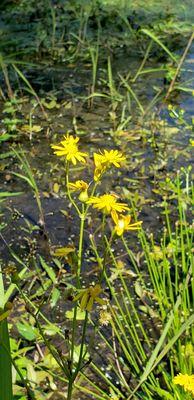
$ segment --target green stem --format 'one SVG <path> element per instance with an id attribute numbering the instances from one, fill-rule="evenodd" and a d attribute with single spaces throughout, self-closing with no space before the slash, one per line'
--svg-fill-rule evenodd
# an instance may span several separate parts
<path id="1" fill-rule="evenodd" d="M 10 353 L 6 346 L 3 344 L 2 343 L 2 347 L 4 347 L 5 351 L 6 352 L 8 357 L 9 357 L 10 361 L 13 365 L 22 382 L 23 386 L 27 389 L 26 390 L 29 400 L 36 400 L 33 392 L 30 386 L 30 384 L 29 380 L 25 377 L 24 377 L 22 373 L 18 367 L 14 359 L 12 358 Z M 12 400 L 14 399 L 12 398 L 11 398 Z"/>
<path id="2" fill-rule="evenodd" d="M 137 264 L 134 258 L 133 252 L 132 252 L 128 246 L 126 241 L 123 235 L 122 234 L 121 239 L 128 255 L 131 262 L 133 266 L 135 271 L 142 281 L 142 278 Z"/>
<path id="3" fill-rule="evenodd" d="M 82 204 L 82 213 L 80 215 L 80 232 L 79 241 L 78 258 L 78 266 L 77 271 L 78 287 L 80 287 L 80 276 L 81 272 L 82 256 L 83 242 L 84 232 L 84 228 L 86 216 L 86 213 L 84 208 L 84 204 Z"/>
<path id="4" fill-rule="evenodd" d="M 69 379 L 68 386 L 67 400 L 71 400 L 72 398 L 73 383 L 73 380 L 71 379 Z"/>
<path id="5" fill-rule="evenodd" d="M 83 244 L 84 232 L 84 227 L 86 215 L 86 211 L 83 203 L 82 205 L 82 212 L 81 214 L 79 210 L 80 222 L 80 230 L 79 241 L 78 256 L 77 273 L 76 271 L 77 283 L 77 289 L 79 289 L 81 285 L 80 280 L 81 269 L 82 259 Z M 78 309 L 77 303 L 74 309 L 73 323 L 72 332 L 71 349 L 70 358 L 70 362 L 71 374 L 72 372 L 73 364 L 74 360 L 74 356 L 75 338 L 77 322 L 77 307 Z M 67 400 L 70 400 L 72 395 L 73 385 L 74 380 L 77 375 L 74 377 L 75 373 L 73 375 L 70 380 L 69 378 L 68 389 L 68 395 Z M 83 341 L 83 337 L 82 335 L 82 340 L 81 347 L 82 349 Z M 84 335 L 84 339 L 85 337 L 85 333 L 83 331 Z M 81 348 L 80 350 L 80 356 L 81 354 Z M 68 185 L 68 180 L 67 182 L 67 187 Z M 76 370 L 77 372 L 77 367 Z"/>
<path id="6" fill-rule="evenodd" d="M 77 212 L 80 217 L 80 213 L 81 214 L 79 209 L 71 195 L 71 193 L 69 189 L 69 164 L 67 161 L 66 166 L 66 187 L 67 195 L 72 205 L 73 205 Z"/>
<path id="7" fill-rule="evenodd" d="M 3 400 L 13 400 L 12 383 L 11 359 L 10 345 L 8 327 L 7 319 L 5 318 L 0 321 L 0 399 Z M 2 272 L 0 266 L 0 310 L 3 314 L 5 305 L 4 303 L 5 299 L 4 298 L 4 286 Z"/>
<path id="8" fill-rule="evenodd" d="M 13 400 L 12 383 L 11 360 L 10 346 L 7 319 L 6 319 L 0 322 L 0 399 L 3 400 Z"/>
<path id="9" fill-rule="evenodd" d="M 84 324 L 83 327 L 82 338 L 81 342 L 79 358 L 77 366 L 75 371 L 73 375 L 73 376 L 74 381 L 76 377 L 80 370 L 82 366 L 83 357 L 83 353 L 85 341 L 86 333 L 88 318 L 88 311 L 86 311 L 85 314 Z"/>
<path id="10" fill-rule="evenodd" d="M 71 346 L 70 361 L 71 359 L 70 363 L 70 367 L 72 370 L 73 364 L 74 353 L 75 337 L 76 330 L 77 314 L 77 303 L 74 309 L 74 312 L 72 328 L 72 335 Z"/>

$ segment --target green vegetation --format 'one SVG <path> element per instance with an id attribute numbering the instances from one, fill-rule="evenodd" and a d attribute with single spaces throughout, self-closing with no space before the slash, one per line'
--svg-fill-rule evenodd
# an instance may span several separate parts
<path id="1" fill-rule="evenodd" d="M 87 400 L 192 400 L 194 393 L 194 329 L 193 230 L 192 209 L 194 196 L 192 163 L 194 117 L 193 112 L 193 13 L 192 0 L 171 2 L 167 1 L 117 0 L 36 0 L 1 1 L 0 43 L 0 172 L 1 176 L 0 203 L 0 400 Z"/>

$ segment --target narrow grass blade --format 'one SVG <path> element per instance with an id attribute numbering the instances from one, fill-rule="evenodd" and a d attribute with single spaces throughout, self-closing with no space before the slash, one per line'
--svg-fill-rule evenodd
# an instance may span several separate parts
<path id="1" fill-rule="evenodd" d="M 24 82 L 29 89 L 31 93 L 36 99 L 46 119 L 48 119 L 47 113 L 46 113 L 42 104 L 37 94 L 33 88 L 28 80 L 20 70 L 20 69 L 17 68 L 15 64 L 12 64 L 13 67 L 17 73 Z"/>
<path id="2" fill-rule="evenodd" d="M 177 59 L 173 53 L 168 49 L 154 33 L 147 29 L 141 29 L 141 33 L 142 32 L 148 36 L 158 44 L 170 57 L 177 65 Z"/>
<path id="3" fill-rule="evenodd" d="M 127 79 L 124 79 L 122 75 L 119 74 L 119 76 L 123 84 L 131 95 L 135 101 L 139 108 L 142 114 L 144 114 L 144 109 L 138 98 L 135 93 L 126 80 Z"/>
<path id="4" fill-rule="evenodd" d="M 4 198 L 16 196 L 22 194 L 22 192 L 0 192 L 0 198 Z"/>

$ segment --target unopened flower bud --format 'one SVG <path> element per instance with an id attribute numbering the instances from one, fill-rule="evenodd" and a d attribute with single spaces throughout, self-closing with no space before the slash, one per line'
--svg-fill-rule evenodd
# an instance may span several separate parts
<path id="1" fill-rule="evenodd" d="M 83 191 L 82 191 L 79 196 L 79 200 L 84 203 L 85 202 L 88 200 L 88 194 L 87 190 Z"/>

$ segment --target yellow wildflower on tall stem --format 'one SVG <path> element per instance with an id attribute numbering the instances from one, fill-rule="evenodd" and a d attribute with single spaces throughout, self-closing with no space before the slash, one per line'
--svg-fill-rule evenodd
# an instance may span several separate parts
<path id="1" fill-rule="evenodd" d="M 177 385 L 183 386 L 184 390 L 190 392 L 194 395 L 194 374 L 190 375 L 186 374 L 181 374 L 181 373 L 174 377 L 173 382 L 175 384 L 179 384 Z"/>
<path id="2" fill-rule="evenodd" d="M 115 212 L 112 212 L 112 217 L 115 224 L 115 232 L 118 236 L 122 236 L 125 231 L 134 230 L 139 230 L 141 227 L 142 221 L 134 222 L 136 223 L 131 224 L 131 215 L 119 215 Z"/>
<path id="3" fill-rule="evenodd" d="M 54 153 L 58 156 L 64 156 L 66 160 L 66 189 L 68 197 L 71 203 L 75 208 L 79 216 L 80 220 L 80 225 L 79 242 L 77 262 L 76 275 L 76 284 L 78 291 L 81 285 L 80 280 L 82 260 L 83 245 L 84 227 L 88 206 L 86 206 L 82 203 L 81 209 L 79 208 L 71 195 L 70 188 L 74 188 L 73 189 L 87 192 L 88 186 L 86 182 L 82 181 L 76 181 L 73 185 L 73 183 L 69 184 L 69 167 L 70 161 L 74 166 L 78 161 L 84 163 L 86 162 L 87 153 L 79 151 L 78 144 L 79 138 L 74 138 L 74 136 L 68 134 L 63 138 L 65 139 L 58 144 L 50 146 L 54 149 Z M 83 360 L 83 354 L 85 339 L 88 317 L 88 313 L 86 309 L 81 340 L 79 359 L 77 364 L 75 368 L 74 361 L 74 356 L 76 339 L 77 323 L 77 303 L 74 309 L 74 313 L 72 327 L 71 345 L 69 357 L 69 377 L 67 395 L 67 400 L 71 400 L 72 396 L 73 385 L 76 378 L 82 366 Z"/>
<path id="4" fill-rule="evenodd" d="M 121 166 L 121 163 L 126 160 L 126 158 L 122 153 L 117 150 L 109 150 L 111 151 L 104 150 L 104 153 L 94 153 L 94 161 L 95 167 L 94 176 L 94 180 L 96 181 L 100 180 L 101 177 L 106 170 L 113 165 L 114 166 L 118 168 L 122 167 Z"/>
<path id="5" fill-rule="evenodd" d="M 69 161 L 73 163 L 73 165 L 76 165 L 77 161 L 84 163 L 87 161 L 85 159 L 88 155 L 89 154 L 79 151 L 77 143 L 78 143 L 79 139 L 79 137 L 75 138 L 71 135 L 67 134 L 67 136 L 64 136 L 64 140 L 63 140 L 58 144 L 60 145 L 51 145 L 51 148 L 54 149 L 54 154 L 55 154 L 60 157 L 63 156 L 65 157 L 67 161 Z"/>
<path id="6" fill-rule="evenodd" d="M 88 204 L 92 204 L 94 208 L 98 209 L 98 210 L 103 212 L 106 214 L 111 214 L 111 215 L 116 212 L 120 213 L 126 210 L 129 210 L 129 208 L 126 203 L 121 203 L 117 202 L 117 196 L 113 194 L 105 194 L 98 197 L 96 196 L 92 196 L 87 202 Z"/>
<path id="7" fill-rule="evenodd" d="M 102 289 L 100 285 L 98 284 L 94 285 L 96 286 L 92 286 L 88 288 L 80 290 L 76 297 L 75 295 L 74 301 L 80 300 L 80 307 L 82 311 L 85 310 L 89 312 L 91 312 L 93 307 L 94 302 L 96 302 L 102 305 L 104 305 L 107 303 L 106 302 L 98 296 L 102 293 Z"/>
<path id="8" fill-rule="evenodd" d="M 88 199 L 88 189 L 89 185 L 85 181 L 81 180 L 77 180 L 76 182 L 69 182 L 69 187 L 72 191 L 76 191 L 80 192 L 79 196 L 79 200 L 82 202 L 86 202 Z"/>
<path id="9" fill-rule="evenodd" d="M 87 184 L 88 183 L 82 180 L 78 180 L 75 182 L 69 182 L 69 188 L 73 191 L 84 191 L 88 189 L 89 185 Z"/>

